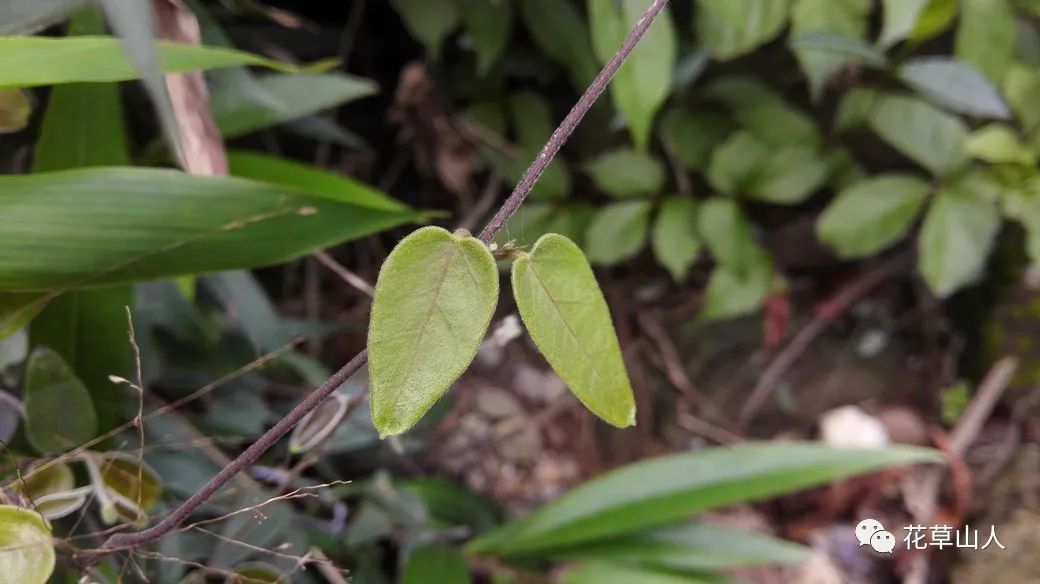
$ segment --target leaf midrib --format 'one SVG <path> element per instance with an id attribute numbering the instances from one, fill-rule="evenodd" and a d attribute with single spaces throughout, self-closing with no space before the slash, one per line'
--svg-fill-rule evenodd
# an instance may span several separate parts
<path id="1" fill-rule="evenodd" d="M 551 294 L 531 260 L 528 264 L 530 270 L 546 295 L 549 299 L 552 306 L 559 316 L 564 325 L 564 327 L 572 337 L 582 353 L 590 367 L 595 377 L 598 381 L 601 377 L 599 369 L 594 361 L 564 315 L 553 295 Z"/>
<path id="2" fill-rule="evenodd" d="M 461 242 L 457 242 L 453 241 L 452 250 L 448 257 L 445 261 L 445 265 L 439 274 L 433 299 L 418 332 L 410 354 L 405 374 L 401 378 L 401 382 L 399 387 L 405 385 L 408 379 L 412 377 L 415 369 L 415 365 L 420 345 L 434 314 L 439 307 L 439 300 L 452 266 L 461 249 Z"/>

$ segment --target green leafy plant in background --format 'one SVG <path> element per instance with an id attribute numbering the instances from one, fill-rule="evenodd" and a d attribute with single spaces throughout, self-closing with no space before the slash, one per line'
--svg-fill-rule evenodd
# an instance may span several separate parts
<path id="1" fill-rule="evenodd" d="M 543 233 L 558 231 L 579 242 L 596 264 L 613 265 L 633 259 L 649 243 L 656 259 L 677 279 L 685 279 L 705 248 L 717 265 L 704 290 L 703 317 L 726 318 L 755 312 L 770 292 L 783 290 L 782 278 L 765 250 L 750 264 L 732 263 L 734 255 L 704 228 L 702 205 L 719 195 L 735 204 L 750 233 L 738 247 L 758 246 L 755 219 L 764 204 L 788 206 L 831 197 L 833 201 L 820 216 L 816 233 L 840 258 L 854 260 L 883 252 L 915 235 L 919 273 L 936 296 L 945 297 L 978 280 L 1005 218 L 1025 226 L 1034 263 L 1040 254 L 1032 205 L 1038 129 L 1035 98 L 1039 94 L 1037 36 L 1027 5 L 1006 0 L 971 2 L 869 2 L 865 0 L 696 0 L 691 27 L 666 18 L 657 22 L 610 87 L 616 128 L 627 127 L 632 146 L 612 132 L 588 132 L 598 137 L 572 153 L 578 160 L 557 163 L 566 176 L 581 168 L 607 200 L 588 198 L 572 179 L 553 189 L 552 201 L 531 204 L 503 237 L 530 244 Z M 521 18 L 501 17 L 503 22 L 523 24 L 546 59 L 560 63 L 577 85 L 587 78 L 587 53 L 603 62 L 645 2 L 587 1 L 587 25 L 577 22 L 572 3 L 491 2 L 500 15 L 515 10 Z M 499 78 L 484 72 L 489 82 L 462 96 L 478 103 L 471 111 L 473 121 L 508 145 L 508 97 L 496 95 Z M 790 102 L 791 83 L 758 64 L 783 49 L 774 44 L 784 36 L 808 89 L 798 105 Z M 464 39 L 478 34 L 460 18 L 439 23 L 438 48 L 461 26 Z M 915 56 L 921 42 L 945 35 L 950 41 L 950 54 Z M 409 28 L 421 39 L 432 24 L 411 16 L 408 5 L 397 6 Z M 516 123 L 513 138 L 521 159 L 531 152 L 529 130 Z M 754 59 L 736 75 L 704 65 L 706 59 L 722 64 L 740 58 Z M 479 62 L 507 61 L 510 55 L 473 44 Z M 834 119 L 817 123 L 805 108 L 836 106 Z M 873 133 L 892 150 L 881 155 L 860 146 Z M 487 147 L 484 154 L 491 168 L 504 169 L 502 149 Z M 678 164 L 674 171 L 694 175 L 670 187 L 663 169 Z M 541 20 L 568 23 L 569 35 L 555 34 Z M 895 176 L 888 170 L 870 175 L 864 169 L 880 165 L 905 167 Z M 868 37 L 875 12 L 882 24 L 876 38 Z M 502 172 L 503 176 L 518 181 L 518 172 Z M 538 10 L 545 19 L 529 17 Z"/>

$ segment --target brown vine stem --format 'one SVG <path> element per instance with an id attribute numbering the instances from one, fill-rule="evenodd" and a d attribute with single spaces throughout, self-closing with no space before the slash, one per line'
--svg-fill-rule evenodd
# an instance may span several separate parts
<path id="1" fill-rule="evenodd" d="M 288 414 L 255 441 L 235 459 L 214 476 L 205 486 L 176 508 L 164 519 L 149 529 L 134 533 L 114 534 L 97 552 L 104 553 L 134 549 L 158 540 L 178 526 L 236 475 L 252 464 L 334 391 L 360 370 L 367 360 L 367 350 L 362 350 L 319 388 L 310 394 Z M 480 234 L 479 239 L 488 244 L 526 199 L 541 175 L 597 99 L 605 90 L 623 63 L 657 16 L 667 6 L 668 0 L 654 0 L 650 5 L 616 52 L 588 87 L 575 105 L 554 132 L 542 150 L 528 168 L 514 190 Z"/>

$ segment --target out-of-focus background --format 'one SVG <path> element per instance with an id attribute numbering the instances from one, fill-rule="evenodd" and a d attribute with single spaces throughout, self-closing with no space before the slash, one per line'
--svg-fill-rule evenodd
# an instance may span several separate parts
<path id="1" fill-rule="evenodd" d="M 649 4 L 648 0 L 362 0 L 338 2 L 2 0 L 0 9 L 0 256 L 0 473 L 2 484 L 0 571 L 26 568 L 17 581 L 411 583 L 947 582 L 1000 584 L 1040 582 L 1040 439 L 1038 374 L 1040 251 L 1040 3 L 1027 0 L 673 0 L 495 242 L 524 248 L 549 231 L 573 238 L 590 259 L 611 312 L 638 408 L 635 427 L 614 430 L 585 410 L 535 348 L 517 315 L 504 259 L 500 305 L 472 366 L 411 432 L 381 441 L 370 420 L 365 370 L 172 534 L 132 553 L 112 555 L 85 571 L 78 558 L 112 533 L 151 525 L 191 494 L 365 345 L 373 285 L 390 248 L 422 223 L 479 231 Z M 891 532 L 889 549 L 870 534 Z"/>

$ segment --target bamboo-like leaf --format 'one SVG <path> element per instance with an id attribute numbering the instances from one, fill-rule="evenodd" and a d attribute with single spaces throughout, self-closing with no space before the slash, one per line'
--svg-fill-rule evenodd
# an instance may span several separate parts
<path id="1" fill-rule="evenodd" d="M 248 267 L 287 261 L 318 248 L 356 238 L 418 218 L 413 211 L 374 208 L 366 197 L 349 190 L 310 192 L 301 189 L 235 178 L 191 176 L 177 171 L 153 169 L 103 168 L 0 178 L 0 291 L 62 290 Z"/>
<path id="2" fill-rule="evenodd" d="M 241 84 L 218 84 L 210 99 L 213 116 L 224 138 L 233 138 L 337 106 L 343 103 L 371 95 L 377 92 L 376 84 L 366 79 L 347 75 L 330 73 L 320 74 L 290 74 L 277 73 L 254 78 L 249 92 L 243 93 Z M 256 91 L 265 99 L 257 98 Z"/>
<path id="3" fill-rule="evenodd" d="M 418 548 L 412 551 L 409 556 L 400 580 L 401 584 L 421 584 L 435 582 L 441 584 L 469 584 L 472 580 L 465 560 L 458 551 L 446 546 L 438 544 L 430 544 Z"/>
<path id="4" fill-rule="evenodd" d="M 83 36 L 71 38 L 32 37 L 0 37 L 0 87 L 26 87 L 77 82 L 112 82 L 136 79 L 140 75 L 126 55 L 117 38 L 104 36 Z M 241 65 L 259 66 L 287 72 L 296 71 L 296 67 L 254 54 L 238 50 L 160 41 L 157 46 L 159 62 L 163 72 L 170 73 L 213 69 Z"/>
<path id="5" fill-rule="evenodd" d="M 410 234 L 395 247 L 380 270 L 373 302 L 368 344 L 370 366 L 371 404 L 374 424 L 382 436 L 401 434 L 415 424 L 470 364 L 485 333 L 496 306 L 499 290 L 498 271 L 493 256 L 483 243 L 467 234 L 453 234 L 439 227 L 424 227 Z"/>
<path id="6" fill-rule="evenodd" d="M 704 510 L 741 502 L 754 501 L 893 465 L 942 461 L 941 455 L 933 450 L 905 447 L 878 450 L 836 449 L 813 443 L 748 443 L 738 446 L 671 455 L 632 464 L 581 485 L 522 520 L 476 539 L 470 546 L 474 551 L 514 555 L 558 549 L 667 524 Z"/>
<path id="7" fill-rule="evenodd" d="M 635 421 L 635 402 L 608 307 L 589 264 L 579 247 L 565 237 L 557 234 L 547 234 L 538 240 L 530 253 L 513 262 L 512 287 L 522 319 L 536 345 L 554 369 L 585 406 L 609 423 L 618 427 L 632 426 Z"/>
<path id="8" fill-rule="evenodd" d="M 91 398 L 83 384 L 56 351 L 41 346 L 32 352 L 27 365 L 25 388 L 25 403 L 26 433 L 33 446 L 42 453 L 62 452 L 78 446 L 94 437 L 97 429 L 97 419 Z"/>
<path id="9" fill-rule="evenodd" d="M 70 291 L 52 300 L 44 311 L 31 323 L 30 335 L 33 346 L 47 346 L 59 353 L 90 392 L 98 417 L 100 431 L 110 430 L 124 417 L 123 389 L 109 381 L 109 375 L 129 375 L 130 347 L 127 341 L 127 321 L 125 309 L 134 305 L 134 291 L 128 284 L 81 291 Z M 129 158 L 119 86 L 109 83 L 79 83 L 59 85 L 51 89 L 33 159 L 33 172 L 43 172 L 78 168 L 129 164 Z M 92 9 L 81 12 L 69 25 L 69 35 L 91 34 L 103 31 L 104 24 L 98 11 Z"/>
<path id="10" fill-rule="evenodd" d="M 5 582 L 24 584 L 45 584 L 53 572 L 55 564 L 55 555 L 51 537 L 51 529 L 38 513 L 10 505 L 0 505 L 0 572 Z"/>

